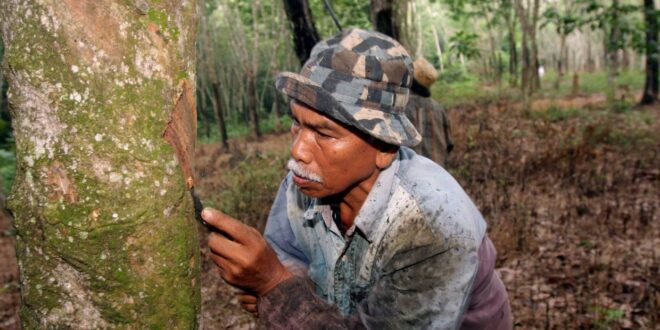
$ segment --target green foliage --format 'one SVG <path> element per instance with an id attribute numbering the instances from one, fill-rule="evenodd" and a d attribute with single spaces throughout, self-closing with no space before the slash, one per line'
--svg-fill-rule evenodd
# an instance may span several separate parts
<path id="1" fill-rule="evenodd" d="M 462 66 L 456 65 L 446 67 L 444 71 L 440 74 L 437 83 L 443 84 L 452 84 L 456 83 L 465 82 L 472 78 L 466 70 Z"/>
<path id="2" fill-rule="evenodd" d="M 547 8 L 542 15 L 543 19 L 539 29 L 542 29 L 548 25 L 551 24 L 555 26 L 557 34 L 561 35 L 566 36 L 570 34 L 577 29 L 578 29 L 585 23 L 580 16 L 573 11 L 566 10 L 565 12 L 561 13 L 557 7 L 553 6 Z"/>
<path id="3" fill-rule="evenodd" d="M 597 72 L 579 72 L 579 92 L 586 95 L 602 93 L 607 90 L 608 86 L 607 73 L 602 70 Z M 568 96 L 572 91 L 572 79 L 570 75 L 565 76 L 561 82 L 558 91 L 554 89 L 551 85 L 542 83 L 545 81 L 555 81 L 557 77 L 556 71 L 548 71 L 541 82 L 544 88 L 537 93 L 539 97 L 555 98 Z M 620 72 L 616 78 L 616 86 L 631 91 L 636 91 L 642 89 L 644 85 L 644 73 L 637 70 L 626 70 Z"/>
<path id="4" fill-rule="evenodd" d="M 16 159 L 15 152 L 10 150 L 0 149 L 0 179 L 2 183 L 2 188 L 5 194 L 9 193 L 14 180 L 16 168 Z"/>
<path id="5" fill-rule="evenodd" d="M 592 309 L 598 316 L 595 322 L 596 328 L 604 330 L 607 329 L 611 329 L 614 323 L 615 323 L 619 320 L 624 317 L 625 313 L 623 310 L 615 308 L 608 308 L 597 306 Z"/>
<path id="6" fill-rule="evenodd" d="M 606 34 L 605 43 L 607 47 L 610 51 L 622 49 L 627 46 L 631 46 L 634 40 L 640 38 L 634 35 L 645 32 L 637 28 L 640 15 L 633 15 L 641 13 L 639 5 L 611 1 L 610 5 L 605 5 L 603 1 L 593 0 L 579 0 L 578 2 L 581 6 L 581 14 L 584 18 L 583 23 L 589 25 L 592 30 L 601 30 Z"/>
<path id="7" fill-rule="evenodd" d="M 336 14 L 342 28 L 356 27 L 366 29 L 371 29 L 370 12 L 370 5 L 368 1 L 358 0 L 328 0 L 333 9 Z M 316 23 L 316 27 L 322 39 L 334 35 L 339 32 L 330 15 L 324 6 L 324 0 L 309 0 L 309 4 Z"/>
<path id="8" fill-rule="evenodd" d="M 477 46 L 478 36 L 477 34 L 463 31 L 459 31 L 449 38 L 450 46 L 450 50 L 454 53 L 457 58 L 462 54 L 465 58 L 470 59 L 478 58 L 481 55 Z"/>
<path id="9" fill-rule="evenodd" d="M 585 115 L 580 109 L 572 107 L 565 108 L 557 105 L 553 105 L 546 109 L 537 110 L 533 110 L 531 113 L 532 117 L 542 119 L 549 122 L 557 122 Z"/>

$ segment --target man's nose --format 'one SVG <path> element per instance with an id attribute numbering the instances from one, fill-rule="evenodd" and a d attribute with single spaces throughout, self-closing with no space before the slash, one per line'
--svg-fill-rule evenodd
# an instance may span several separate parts
<path id="1" fill-rule="evenodd" d="M 311 152 L 309 147 L 310 143 L 310 135 L 308 131 L 309 130 L 301 129 L 297 134 L 293 135 L 293 141 L 290 152 L 292 158 L 297 161 L 307 164 L 311 162 L 312 158 Z"/>

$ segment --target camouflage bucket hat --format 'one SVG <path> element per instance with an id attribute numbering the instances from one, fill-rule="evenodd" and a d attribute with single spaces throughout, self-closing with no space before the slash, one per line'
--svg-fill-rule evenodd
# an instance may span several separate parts
<path id="1" fill-rule="evenodd" d="M 416 146 L 422 138 L 404 113 L 413 77 L 413 61 L 406 51 L 397 41 L 380 33 L 353 28 L 344 31 L 333 37 L 320 42 L 313 48 L 310 58 L 303 66 L 299 74 L 288 72 L 279 73 L 276 78 L 276 88 L 284 94 L 332 118 L 390 144 L 401 146 Z"/>

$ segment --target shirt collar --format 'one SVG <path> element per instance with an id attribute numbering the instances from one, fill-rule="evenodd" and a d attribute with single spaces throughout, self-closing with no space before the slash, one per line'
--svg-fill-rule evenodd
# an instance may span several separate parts
<path id="1" fill-rule="evenodd" d="M 392 186 L 400 165 L 401 151 L 399 151 L 390 165 L 380 173 L 354 221 L 354 225 L 346 231 L 346 236 L 352 236 L 357 227 L 361 233 L 362 232 L 367 240 L 371 243 L 383 213 L 388 205 L 392 190 Z M 313 220 L 316 214 L 320 214 L 327 228 L 334 231 L 337 227 L 333 219 L 333 212 L 331 206 L 323 203 L 319 199 L 314 199 L 304 213 L 304 218 L 308 220 Z"/>
<path id="2" fill-rule="evenodd" d="M 382 220 L 382 216 L 388 206 L 392 191 L 392 187 L 395 180 L 395 176 L 399 169 L 400 161 L 400 151 L 392 162 L 389 167 L 382 171 L 379 175 L 354 221 L 354 227 L 357 227 L 365 236 L 371 244 L 378 227 Z"/>

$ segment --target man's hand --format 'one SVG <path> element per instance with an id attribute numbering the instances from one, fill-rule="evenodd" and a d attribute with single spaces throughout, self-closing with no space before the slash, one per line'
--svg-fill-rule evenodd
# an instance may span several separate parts
<path id="1" fill-rule="evenodd" d="M 264 295 L 280 283 L 293 276 L 280 262 L 273 250 L 257 230 L 238 221 L 216 210 L 209 208 L 205 208 L 202 213 L 204 220 L 224 234 L 210 233 L 208 240 L 208 244 L 212 253 L 211 258 L 218 267 L 222 278 L 230 284 L 248 292 L 252 292 L 259 296 Z"/>
<path id="2" fill-rule="evenodd" d="M 247 311 L 251 313 L 256 317 L 258 317 L 257 302 L 258 298 L 254 295 L 241 290 L 240 290 L 235 293 L 235 294 L 239 302 L 243 308 Z"/>

